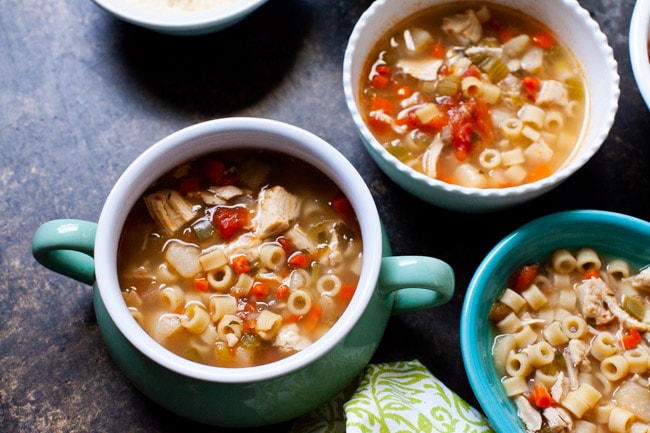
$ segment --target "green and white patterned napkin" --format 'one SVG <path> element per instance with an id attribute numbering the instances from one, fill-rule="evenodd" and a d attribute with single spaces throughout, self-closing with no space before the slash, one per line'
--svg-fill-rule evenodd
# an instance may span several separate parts
<path id="1" fill-rule="evenodd" d="M 442 383 L 423 365 L 418 361 L 413 361 L 376 364 L 368 364 L 361 380 L 342 392 L 329 402 L 297 420 L 292 427 L 291 433 L 409 433 L 494 433 L 486 418 Z"/>

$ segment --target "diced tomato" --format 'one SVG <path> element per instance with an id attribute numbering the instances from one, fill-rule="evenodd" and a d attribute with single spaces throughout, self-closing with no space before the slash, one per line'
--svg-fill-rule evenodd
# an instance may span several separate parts
<path id="1" fill-rule="evenodd" d="M 206 164 L 205 174 L 210 180 L 218 185 L 222 178 L 225 174 L 225 163 L 218 161 L 208 161 Z"/>
<path id="2" fill-rule="evenodd" d="M 391 72 L 391 67 L 385 64 L 381 64 L 376 66 L 375 71 L 378 73 L 376 74 L 385 75 L 389 75 Z"/>
<path id="3" fill-rule="evenodd" d="M 444 111 L 449 118 L 449 124 L 451 128 L 451 138 L 454 149 L 454 154 L 459 161 L 464 161 L 472 150 L 476 145 L 485 146 L 490 144 L 494 139 L 494 135 L 492 121 L 488 105 L 482 98 L 473 98 L 466 100 L 462 100 L 457 97 L 447 99 L 441 103 L 442 111 Z"/>
<path id="4" fill-rule="evenodd" d="M 387 87 L 390 82 L 390 80 L 388 76 L 382 75 L 374 75 L 372 78 L 371 82 L 372 86 L 376 87 L 377 88 L 383 88 Z"/>
<path id="5" fill-rule="evenodd" d="M 444 45 L 440 42 L 436 42 L 433 46 L 431 51 L 431 55 L 435 58 L 439 59 L 443 59 L 445 57 L 446 51 Z"/>
<path id="6" fill-rule="evenodd" d="M 641 343 L 641 338 L 640 334 L 636 328 L 629 328 L 628 333 L 622 336 L 622 343 L 625 349 L 627 350 L 631 349 L 635 347 Z"/>
<path id="7" fill-rule="evenodd" d="M 470 65 L 467 69 L 462 75 L 463 78 L 472 77 L 479 78 L 480 80 L 481 76 L 481 72 L 479 68 L 475 65 Z"/>
<path id="8" fill-rule="evenodd" d="M 202 292 L 208 292 L 210 286 L 208 280 L 205 278 L 197 278 L 195 279 L 194 280 L 194 286 L 197 291 Z"/>
<path id="9" fill-rule="evenodd" d="M 452 131 L 452 143 L 454 147 L 454 156 L 460 161 L 465 161 L 472 147 L 472 136 L 473 130 L 472 125 L 468 122 L 467 122 L 455 127 Z"/>
<path id="10" fill-rule="evenodd" d="M 528 100 L 534 102 L 537 96 L 537 94 L 541 86 L 539 80 L 535 77 L 530 76 L 522 77 L 522 83 Z"/>
<path id="11" fill-rule="evenodd" d="M 584 274 L 583 277 L 584 280 L 595 278 L 600 278 L 600 274 L 597 270 L 589 268 Z"/>
<path id="12" fill-rule="evenodd" d="M 354 217 L 354 210 L 349 200 L 344 196 L 336 198 L 331 201 L 331 205 L 341 217 L 345 218 Z"/>
<path id="13" fill-rule="evenodd" d="M 294 253 L 288 258 L 287 263 L 291 266 L 300 268 L 304 268 L 308 267 L 309 263 L 309 259 L 306 253 L 302 252 L 303 251 L 299 251 Z"/>
<path id="14" fill-rule="evenodd" d="M 250 290 L 249 294 L 257 298 L 262 298 L 266 297 L 269 293 L 269 291 L 268 287 L 264 282 L 260 281 L 255 281 L 252 286 Z"/>
<path id="15" fill-rule="evenodd" d="M 232 264 L 234 272 L 238 274 L 242 274 L 250 272 L 250 266 L 246 257 L 242 255 L 243 256 L 237 256 L 232 258 Z"/>
<path id="16" fill-rule="evenodd" d="M 225 239 L 229 239 L 246 226 L 248 222 L 249 212 L 245 207 L 240 206 L 234 207 L 218 206 L 215 210 L 212 217 L 212 223 L 219 232 L 220 235 Z"/>
<path id="17" fill-rule="evenodd" d="M 397 89 L 396 94 L 398 98 L 403 99 L 410 97 L 413 93 L 413 91 L 411 87 L 404 85 L 406 86 L 402 86 Z"/>
<path id="18" fill-rule="evenodd" d="M 516 292 L 520 293 L 527 289 L 533 283 L 537 276 L 539 272 L 539 264 L 531 264 L 524 266 L 512 275 L 510 283 L 510 288 Z"/>
<path id="19" fill-rule="evenodd" d="M 532 39 L 535 45 L 542 49 L 546 50 L 552 47 L 555 43 L 553 37 L 549 34 L 545 32 L 540 32 L 533 34 Z"/>
<path id="20" fill-rule="evenodd" d="M 192 176 L 193 177 L 185 177 L 180 180 L 179 187 L 179 191 L 182 193 L 186 193 L 198 191 L 200 188 L 201 183 L 200 182 L 200 178 Z"/>
<path id="21" fill-rule="evenodd" d="M 277 239 L 277 241 L 280 245 L 284 251 L 287 256 L 293 253 L 296 249 L 296 248 L 292 241 L 286 238 L 282 237 L 281 237 Z"/>
<path id="22" fill-rule="evenodd" d="M 278 299 L 287 299 L 290 293 L 290 287 L 285 284 L 281 284 L 276 290 L 276 295 Z"/>

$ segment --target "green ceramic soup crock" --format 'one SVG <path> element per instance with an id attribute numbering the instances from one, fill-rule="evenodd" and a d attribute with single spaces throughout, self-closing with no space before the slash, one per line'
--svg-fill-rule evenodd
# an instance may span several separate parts
<path id="1" fill-rule="evenodd" d="M 36 232 L 33 241 L 33 256 L 47 268 L 93 286 L 95 311 L 101 331 L 115 361 L 137 388 L 160 405 L 184 417 L 212 425 L 247 427 L 271 424 L 291 419 L 319 406 L 343 389 L 358 376 L 377 348 L 390 315 L 438 306 L 449 300 L 454 291 L 454 275 L 451 267 L 439 259 L 421 256 L 392 256 L 370 191 L 351 163 L 331 145 L 309 132 L 285 123 L 260 118 L 224 118 L 194 125 L 166 137 L 141 154 L 124 172 L 110 192 L 97 223 L 77 220 L 55 220 L 44 223 Z M 174 354 L 161 346 L 142 329 L 130 314 L 121 294 L 116 268 L 119 237 L 127 214 L 148 186 L 169 170 L 183 162 L 213 151 L 248 147 L 286 152 L 317 167 L 332 179 L 348 197 L 359 219 L 363 242 L 362 270 L 357 290 L 345 312 L 329 331 L 304 350 L 279 361 L 260 366 L 237 368 L 214 367 L 193 362 Z"/>

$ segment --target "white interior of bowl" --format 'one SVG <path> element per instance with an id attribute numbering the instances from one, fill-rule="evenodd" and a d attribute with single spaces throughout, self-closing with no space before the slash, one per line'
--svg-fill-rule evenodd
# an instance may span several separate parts
<path id="1" fill-rule="evenodd" d="M 129 166 L 115 184 L 106 201 L 99 219 L 95 245 L 95 273 L 101 297 L 113 321 L 127 339 L 144 354 L 162 366 L 187 376 L 210 381 L 232 383 L 253 382 L 279 376 L 298 369 L 318 359 L 341 341 L 355 325 L 363 313 L 374 291 L 380 267 L 382 251 L 382 238 L 379 218 L 374 201 L 364 181 L 348 160 L 333 147 L 313 134 L 282 122 L 255 118 L 224 118 L 193 125 L 164 138 L 144 152 Z M 260 366 L 240 368 L 221 368 L 195 363 L 172 353 L 153 340 L 133 319 L 123 300 L 118 282 L 116 260 L 119 239 L 123 224 L 133 205 L 152 182 L 180 163 L 214 151 L 246 147 L 284 152 L 318 167 L 335 182 L 352 203 L 361 227 L 364 251 L 361 274 L 356 293 L 342 316 L 329 331 L 304 350 L 279 361 Z"/>
<path id="2" fill-rule="evenodd" d="M 268 0 L 242 0 L 228 1 L 221 5 L 210 9 L 193 11 L 173 10 L 158 10 L 139 5 L 136 0 L 93 0 L 97 5 L 127 22 L 157 30 L 181 30 L 189 32 L 206 28 L 217 29 L 230 25 L 240 20 L 267 1 Z"/>
<path id="3" fill-rule="evenodd" d="M 633 73 L 638 87 L 646 104 L 650 109 L 650 62 L 648 56 L 648 46 L 650 22 L 650 1 L 644 0 L 637 0 L 633 12 L 630 24 L 629 41 L 629 52 Z"/>
<path id="4" fill-rule="evenodd" d="M 371 152 L 375 152 L 395 170 L 403 173 L 430 189 L 446 192 L 460 200 L 467 200 L 485 197 L 493 200 L 503 197 L 507 200 L 517 200 L 517 196 L 532 197 L 560 183 L 586 163 L 599 148 L 609 133 L 618 107 L 619 89 L 619 78 L 613 52 L 599 26 L 575 0 L 548 1 L 524 0 L 501 0 L 493 2 L 519 10 L 537 19 L 553 30 L 572 51 L 583 71 L 587 82 L 587 99 L 598 103 L 589 103 L 588 122 L 576 149 L 563 168 L 551 176 L 536 182 L 515 187 L 498 189 L 480 189 L 451 185 L 424 175 L 410 168 L 389 153 L 374 137 L 365 124 L 358 109 L 358 101 L 361 72 L 368 55 L 378 40 L 396 24 L 422 9 L 439 4 L 453 3 L 457 0 L 405 0 L 398 2 L 387 0 L 376 0 L 362 16 L 351 34 L 344 58 L 343 78 L 346 100 L 348 107 L 364 141 L 371 146 Z"/>

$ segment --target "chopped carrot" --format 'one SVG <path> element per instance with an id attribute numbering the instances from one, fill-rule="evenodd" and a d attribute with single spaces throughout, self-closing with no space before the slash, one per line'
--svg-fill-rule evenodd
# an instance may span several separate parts
<path id="1" fill-rule="evenodd" d="M 556 406 L 556 402 L 553 399 L 548 391 L 544 385 L 540 384 L 535 384 L 530 398 L 532 404 L 539 408 L 545 408 L 552 407 Z"/>
<path id="2" fill-rule="evenodd" d="M 313 331 L 317 325 L 322 315 L 322 308 L 317 304 L 313 304 L 308 313 L 304 316 L 303 320 L 306 328 L 309 331 Z"/>
<path id="3" fill-rule="evenodd" d="M 384 88 L 389 84 L 390 80 L 389 76 L 383 75 L 374 75 L 371 80 L 372 86 L 379 88 Z"/>
<path id="4" fill-rule="evenodd" d="M 356 290 L 356 285 L 348 284 L 343 284 L 340 289 L 339 294 L 338 292 L 339 297 L 349 302 L 352 298 Z"/>
<path id="5" fill-rule="evenodd" d="M 290 291 L 290 287 L 285 284 L 281 284 L 276 290 L 276 294 L 277 298 L 282 299 L 287 299 L 289 295 Z"/>
<path id="6" fill-rule="evenodd" d="M 205 278 L 196 278 L 193 283 L 194 287 L 197 291 L 204 292 L 208 292 L 210 286 L 208 280 Z"/>
<path id="7" fill-rule="evenodd" d="M 393 112 L 393 103 L 387 99 L 379 96 L 373 96 L 370 100 L 370 105 L 369 107 L 370 111 L 376 111 L 380 110 L 388 114 Z"/>
<path id="8" fill-rule="evenodd" d="M 587 280 L 593 278 L 600 278 L 600 275 L 598 271 L 590 268 L 585 272 L 583 276 L 583 280 Z"/>
<path id="9" fill-rule="evenodd" d="M 454 185 L 455 183 L 456 185 L 456 181 L 453 177 L 449 176 L 444 176 L 446 177 L 442 177 L 440 180 L 446 183 Z"/>
<path id="10" fill-rule="evenodd" d="M 250 272 L 250 266 L 245 256 L 237 256 L 232 259 L 232 263 L 233 269 L 237 274 L 241 274 Z"/>
<path id="11" fill-rule="evenodd" d="M 261 281 L 255 281 L 252 286 L 249 293 L 250 295 L 258 298 L 262 298 L 266 297 L 269 293 L 268 285 Z"/>
<path id="12" fill-rule="evenodd" d="M 640 344 L 641 340 L 640 334 L 636 328 L 630 328 L 627 334 L 622 336 L 622 343 L 625 349 L 628 350 L 633 348 Z"/>
<path id="13" fill-rule="evenodd" d="M 522 78 L 522 82 L 524 86 L 527 91 L 532 91 L 536 92 L 540 87 L 540 81 L 535 77 L 529 76 L 527 76 Z"/>
<path id="14" fill-rule="evenodd" d="M 549 34 L 545 32 L 538 32 L 531 37 L 535 45 L 545 50 L 551 48 L 555 43 L 553 37 Z"/>
<path id="15" fill-rule="evenodd" d="M 293 254 L 288 258 L 287 263 L 291 266 L 301 268 L 306 268 L 309 264 L 309 259 L 306 253 L 302 252 L 303 251 L 298 251 Z"/>
<path id="16" fill-rule="evenodd" d="M 376 74 L 385 75 L 389 75 L 391 72 L 391 67 L 385 64 L 381 64 L 376 66 L 375 71 L 378 73 Z"/>
<path id="17" fill-rule="evenodd" d="M 531 169 L 528 173 L 525 180 L 529 183 L 548 177 L 552 174 L 552 170 L 548 164 L 540 164 Z"/>

